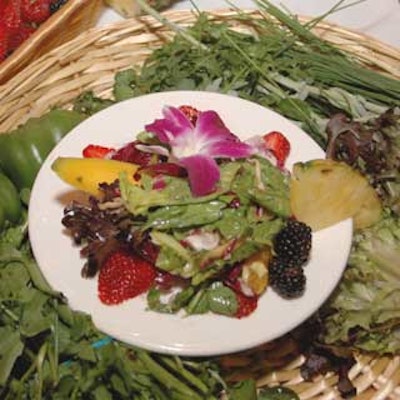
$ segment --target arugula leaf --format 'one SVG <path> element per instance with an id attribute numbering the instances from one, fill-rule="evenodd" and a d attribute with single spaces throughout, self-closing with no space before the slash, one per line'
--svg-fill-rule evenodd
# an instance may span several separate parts
<path id="1" fill-rule="evenodd" d="M 236 313 L 238 306 L 237 299 L 235 293 L 229 288 L 225 286 L 220 282 L 215 282 L 207 291 L 207 295 L 209 307 L 212 312 L 225 315 L 232 316 Z"/>
<path id="2" fill-rule="evenodd" d="M 32 337 L 37 335 L 44 331 L 51 329 L 54 320 L 52 315 L 48 312 L 47 308 L 48 296 L 41 292 L 36 290 L 31 290 L 29 298 L 27 298 L 22 311 L 19 323 L 20 334 L 27 337 Z"/>
<path id="3" fill-rule="evenodd" d="M 125 100 L 137 96 L 137 90 L 136 88 L 139 77 L 138 76 L 134 69 L 129 69 L 123 71 L 117 72 L 114 78 L 113 95 L 117 102 Z"/>
<path id="4" fill-rule="evenodd" d="M 109 99 L 105 99 L 95 96 L 92 91 L 88 91 L 79 95 L 74 101 L 73 110 L 78 112 L 84 115 L 90 116 L 116 103 Z"/>
<path id="5" fill-rule="evenodd" d="M 216 221 L 211 225 L 218 230 L 223 237 L 228 240 L 235 238 L 243 237 L 245 233 L 248 229 L 248 222 L 245 214 L 247 210 L 244 208 L 225 208 L 222 212 L 221 218 Z"/>
<path id="6" fill-rule="evenodd" d="M 144 229 L 152 228 L 164 231 L 164 230 L 192 228 L 205 225 L 211 224 L 220 219 L 222 214 L 222 210 L 227 206 L 224 202 L 214 200 L 206 203 L 181 205 L 177 206 L 166 206 L 149 213 L 147 222 L 145 225 Z"/>
<path id="7" fill-rule="evenodd" d="M 253 228 L 253 232 L 252 236 L 255 242 L 262 244 L 271 246 L 273 239 L 278 232 L 282 229 L 284 224 L 283 220 L 277 218 L 273 220 L 265 222 L 264 220 L 259 223 L 255 224 Z"/>
<path id="8" fill-rule="evenodd" d="M 12 329 L 11 326 L 0 326 L 0 388 L 5 385 L 13 367 L 18 357 L 22 354 L 24 346 L 19 334 L 17 331 Z"/>

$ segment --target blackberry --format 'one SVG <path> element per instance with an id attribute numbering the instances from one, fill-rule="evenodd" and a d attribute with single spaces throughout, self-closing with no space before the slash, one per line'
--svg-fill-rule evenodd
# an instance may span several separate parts
<path id="1" fill-rule="evenodd" d="M 49 7 L 51 14 L 52 14 L 59 10 L 67 1 L 68 0 L 55 0 L 50 3 Z"/>
<path id="2" fill-rule="evenodd" d="M 297 265 L 297 263 L 294 263 L 289 260 L 284 260 L 274 256 L 271 260 L 269 266 L 269 280 L 272 285 L 273 285 L 285 269 L 292 268 L 302 268 Z"/>
<path id="3" fill-rule="evenodd" d="M 303 271 L 302 267 L 286 267 L 282 262 L 277 262 L 275 266 L 270 269 L 270 281 L 271 285 L 278 294 L 285 298 L 293 298 L 298 297 L 302 295 L 305 289 L 306 283 L 306 278 Z"/>
<path id="4" fill-rule="evenodd" d="M 301 266 L 308 260 L 312 243 L 312 232 L 310 227 L 304 223 L 294 220 L 290 220 L 277 234 L 274 239 L 273 246 L 275 252 L 277 256 L 291 266 Z"/>
<path id="5" fill-rule="evenodd" d="M 269 276 L 269 283 L 273 286 L 275 286 L 276 282 L 280 279 L 279 278 L 283 273 L 286 268 L 287 268 L 284 262 L 281 260 L 275 257 L 273 257 L 269 264 L 268 272 Z"/>

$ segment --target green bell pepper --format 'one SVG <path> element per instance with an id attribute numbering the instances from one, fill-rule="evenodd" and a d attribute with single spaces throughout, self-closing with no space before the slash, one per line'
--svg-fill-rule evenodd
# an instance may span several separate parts
<path id="1" fill-rule="evenodd" d="M 3 171 L 19 190 L 26 188 L 31 188 L 35 178 L 42 164 L 49 153 L 58 142 L 65 135 L 83 120 L 86 117 L 75 111 L 57 109 L 53 109 L 41 117 L 37 118 L 32 118 L 23 125 L 8 133 L 0 134 L 0 167 Z"/>
<path id="2" fill-rule="evenodd" d="M 7 220 L 11 223 L 17 223 L 21 217 L 22 209 L 22 205 L 18 191 L 14 185 L 8 177 L 1 172 L 0 173 L 0 231 L 4 226 Z"/>

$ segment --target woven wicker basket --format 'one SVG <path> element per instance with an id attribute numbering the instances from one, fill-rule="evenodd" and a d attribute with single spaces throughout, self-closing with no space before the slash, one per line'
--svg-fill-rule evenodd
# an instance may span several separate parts
<path id="1" fill-rule="evenodd" d="M 103 3 L 102 0 L 69 0 L 66 4 L 37 29 L 33 35 L 27 40 L 10 56 L 5 61 L 0 64 L 0 84 L 5 82 L 25 67 L 34 60 L 61 44 L 70 40 L 94 25 L 97 20 L 99 13 Z"/>
<path id="2" fill-rule="evenodd" d="M 33 63 L 0 87 L 0 132 L 6 131 L 16 126 L 32 116 L 39 116 L 55 105 L 69 107 L 72 100 L 82 91 L 90 89 L 100 96 L 111 96 L 114 75 L 116 71 L 135 65 L 139 65 L 152 51 L 170 39 L 173 35 L 170 29 L 148 16 L 133 20 L 128 20 L 102 28 L 95 28 L 49 52 Z M 289 335 L 260 347 L 238 354 L 218 358 L 227 379 L 235 380 L 250 376 L 256 377 L 259 385 L 285 384 L 299 393 L 301 399 L 339 399 L 340 396 L 336 389 L 337 377 L 330 373 L 311 382 L 305 382 L 300 375 L 300 367 L 304 361 L 304 356 L 300 352 L 296 343 Z M 349 374 L 358 391 L 357 400 L 400 399 L 400 357 L 376 357 L 366 354 L 355 354 L 356 362 Z M 400 79 L 400 51 L 360 34 L 330 24 L 322 23 L 314 30 L 317 34 L 349 51 L 367 66 Z M 248 23 L 244 27 L 235 12 L 225 10 L 209 13 L 214 20 L 229 22 L 235 29 L 244 30 L 252 29 Z M 197 17 L 189 11 L 170 11 L 163 14 L 171 21 L 182 26 L 191 25 Z M 249 11 L 255 17 L 260 15 L 255 11 Z"/>

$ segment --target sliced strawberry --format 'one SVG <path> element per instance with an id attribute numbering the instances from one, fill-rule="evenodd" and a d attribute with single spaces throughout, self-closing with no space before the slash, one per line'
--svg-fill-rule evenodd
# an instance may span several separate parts
<path id="1" fill-rule="evenodd" d="M 48 19 L 51 15 L 50 10 L 50 0 L 21 0 L 21 17 L 24 22 L 38 25 L 42 23 Z"/>
<path id="2" fill-rule="evenodd" d="M 273 131 L 263 136 L 263 138 L 266 148 L 271 151 L 277 160 L 277 165 L 281 168 L 283 167 L 288 156 L 290 152 L 290 143 L 286 137 L 280 132 L 276 131 Z"/>
<path id="3" fill-rule="evenodd" d="M 135 297 L 149 290 L 153 283 L 156 277 L 156 270 L 154 266 L 141 258 L 124 250 L 117 250 L 108 257 L 100 270 L 98 280 L 98 296 L 102 303 L 109 305 L 114 305 Z"/>
<path id="4" fill-rule="evenodd" d="M 251 297 L 245 296 L 244 294 L 236 292 L 236 295 L 238 304 L 238 308 L 236 312 L 235 317 L 240 319 L 241 318 L 248 316 L 257 308 L 258 301 L 258 297 L 255 296 Z"/>
<path id="5" fill-rule="evenodd" d="M 191 106 L 185 105 L 183 105 L 179 107 L 179 110 L 182 111 L 191 122 L 194 126 L 195 125 L 199 114 L 199 111 L 195 108 Z"/>
<path id="6" fill-rule="evenodd" d="M 104 158 L 111 154 L 115 152 L 115 149 L 98 145 L 92 145 L 92 144 L 85 147 L 82 153 L 84 158 Z"/>

